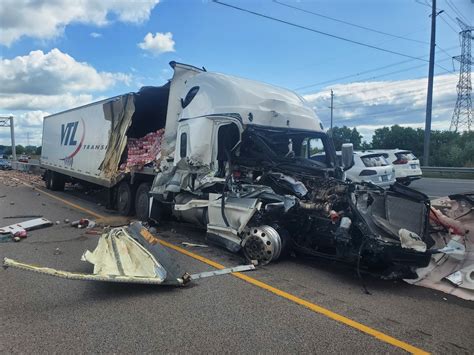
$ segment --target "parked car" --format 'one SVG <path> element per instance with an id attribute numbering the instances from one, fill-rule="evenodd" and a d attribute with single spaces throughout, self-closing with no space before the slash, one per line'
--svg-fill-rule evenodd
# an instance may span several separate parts
<path id="1" fill-rule="evenodd" d="M 395 170 L 395 177 L 397 181 L 407 186 L 413 181 L 422 178 L 422 173 L 419 160 L 411 151 L 407 150 L 397 149 L 391 150 L 385 150 L 377 151 L 387 155 L 387 159 L 393 166 Z"/>
<path id="2" fill-rule="evenodd" d="M 353 155 L 354 157 L 354 164 L 350 169 L 346 170 L 346 178 L 354 182 L 369 182 L 382 187 L 387 187 L 395 182 L 395 170 L 391 163 L 387 160 L 388 154 L 380 152 L 370 151 L 354 151 Z M 342 156 L 341 152 L 337 152 L 338 158 Z"/>
<path id="3" fill-rule="evenodd" d="M 0 170 L 10 170 L 12 169 L 10 161 L 9 161 L 6 159 L 1 158 L 0 161 Z"/>
<path id="4" fill-rule="evenodd" d="M 20 162 L 28 163 L 29 159 L 29 156 L 22 154 L 24 155 L 20 155 L 18 159 L 19 163 Z"/>

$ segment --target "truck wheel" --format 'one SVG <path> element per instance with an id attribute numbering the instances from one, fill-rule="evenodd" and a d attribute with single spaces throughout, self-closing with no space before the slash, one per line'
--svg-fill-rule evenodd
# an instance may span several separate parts
<path id="1" fill-rule="evenodd" d="M 136 192 L 135 202 L 135 206 L 136 216 L 139 220 L 144 221 L 148 220 L 149 214 L 149 198 L 148 194 L 151 187 L 149 183 L 145 182 L 145 183 L 140 184 Z"/>
<path id="2" fill-rule="evenodd" d="M 65 181 L 64 177 L 60 174 L 53 171 L 49 171 L 47 175 L 46 183 L 46 187 L 51 190 L 54 191 L 64 191 L 65 183 Z"/>
<path id="3" fill-rule="evenodd" d="M 119 185 L 117 189 L 117 196 L 116 200 L 118 212 L 122 215 L 132 215 L 134 211 L 134 191 L 127 181 L 122 181 Z"/>

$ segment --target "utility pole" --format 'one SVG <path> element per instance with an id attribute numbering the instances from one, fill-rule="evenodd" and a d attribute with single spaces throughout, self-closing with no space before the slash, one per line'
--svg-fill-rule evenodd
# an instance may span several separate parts
<path id="1" fill-rule="evenodd" d="M 12 116 L 10 116 L 10 127 L 11 133 L 12 151 L 12 160 L 15 161 L 17 160 L 16 153 L 15 135 L 14 132 L 14 117 Z"/>
<path id="2" fill-rule="evenodd" d="M 331 101 L 330 110 L 331 108 L 330 115 L 330 135 L 332 138 L 333 134 L 333 102 L 334 94 L 332 88 L 331 91 Z"/>
<path id="3" fill-rule="evenodd" d="M 16 160 L 16 149 L 15 145 L 14 128 L 14 120 L 13 116 L 9 116 L 11 117 L 0 117 L 0 127 L 10 127 L 11 134 L 12 152 L 12 157 L 15 162 Z"/>
<path id="4" fill-rule="evenodd" d="M 426 111 L 425 126 L 424 139 L 424 143 L 423 166 L 429 166 L 430 137 L 431 131 L 432 105 L 433 84 L 434 74 L 435 49 L 436 27 L 436 18 L 437 14 L 436 9 L 436 0 L 432 0 L 431 28 L 430 53 L 429 66 L 428 81 L 427 96 Z"/>

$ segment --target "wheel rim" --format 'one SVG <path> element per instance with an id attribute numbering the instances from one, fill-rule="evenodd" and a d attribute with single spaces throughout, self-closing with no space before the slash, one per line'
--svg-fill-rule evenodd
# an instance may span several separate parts
<path id="1" fill-rule="evenodd" d="M 280 236 L 276 230 L 270 226 L 264 225 L 257 227 L 252 227 L 247 230 L 245 238 L 242 244 L 245 257 L 249 260 L 257 260 L 262 265 L 268 264 L 270 261 L 277 260 L 281 254 L 282 245 Z"/>

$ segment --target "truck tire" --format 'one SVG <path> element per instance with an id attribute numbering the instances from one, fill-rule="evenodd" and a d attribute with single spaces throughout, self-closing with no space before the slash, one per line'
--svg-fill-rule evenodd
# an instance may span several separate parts
<path id="1" fill-rule="evenodd" d="M 56 172 L 52 171 L 48 171 L 47 175 L 46 184 L 47 189 L 49 189 L 53 191 L 64 191 L 65 184 L 65 180 L 63 176 L 60 174 Z"/>
<path id="2" fill-rule="evenodd" d="M 129 185 L 128 181 L 122 181 L 119 185 L 117 189 L 117 194 L 116 203 L 117 211 L 122 215 L 128 216 L 133 214 L 134 210 L 134 191 L 133 187 Z"/>
<path id="3" fill-rule="evenodd" d="M 136 216 L 139 220 L 143 221 L 147 221 L 149 216 L 149 196 L 148 194 L 150 190 L 151 186 L 149 182 L 145 182 L 140 184 L 136 192 L 135 202 L 135 206 Z"/>

